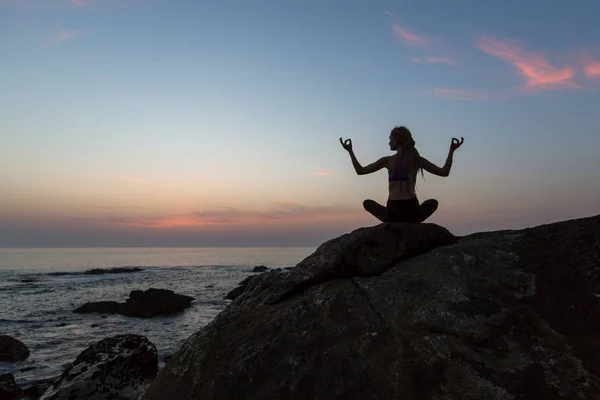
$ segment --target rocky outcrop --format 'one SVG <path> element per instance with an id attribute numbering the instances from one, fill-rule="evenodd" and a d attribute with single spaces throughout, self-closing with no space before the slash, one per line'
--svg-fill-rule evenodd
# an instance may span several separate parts
<path id="1" fill-rule="evenodd" d="M 392 224 L 360 229 L 326 243 L 287 274 L 263 274 L 249 281 L 243 293 L 209 324 L 188 339 L 180 351 L 171 358 L 141 399 L 321 399 L 600 399 L 600 341 L 596 340 L 600 325 L 600 216 L 515 231 L 489 232 L 456 239 L 442 228 L 431 224 Z"/>
<path id="2" fill-rule="evenodd" d="M 30 354 L 29 350 L 25 344 L 19 340 L 7 335 L 0 334 L 0 361 L 7 361 L 9 362 L 22 361 L 28 358 Z"/>
<path id="3" fill-rule="evenodd" d="M 143 336 L 127 334 L 104 339 L 83 351 L 56 381 L 52 383 L 39 400 L 58 400 L 77 399 L 110 400 L 116 399 L 125 400 L 133 400 L 139 398 L 158 371 L 157 348 Z"/>
<path id="4" fill-rule="evenodd" d="M 238 286 L 233 289 L 226 294 L 225 298 L 229 300 L 233 300 L 240 296 L 246 289 L 251 280 L 255 280 L 264 279 L 259 276 L 266 274 L 275 274 L 286 273 L 290 272 L 290 268 L 277 268 L 275 269 L 270 269 L 266 270 L 258 275 L 249 276 L 238 283 Z"/>
<path id="5" fill-rule="evenodd" d="M 121 303 L 114 301 L 103 301 L 86 303 L 73 311 L 77 313 L 105 313 L 120 314 L 126 316 L 142 318 L 150 318 L 156 316 L 163 316 L 178 313 L 189 307 L 194 298 L 190 296 L 177 294 L 170 290 L 151 288 L 145 291 L 137 290 L 131 291 L 129 297 L 125 303 Z"/>
<path id="6" fill-rule="evenodd" d="M 25 387 L 23 387 L 23 392 L 24 396 L 23 399 L 28 400 L 35 400 L 39 399 L 52 383 L 58 379 L 58 377 L 53 377 L 55 378 L 51 378 L 39 379 L 31 382 Z"/>
<path id="7" fill-rule="evenodd" d="M 0 374 L 0 400 L 16 400 L 21 399 L 24 393 L 22 389 L 17 385 L 13 375 L 9 373 L 5 374 Z"/>
<path id="8" fill-rule="evenodd" d="M 112 274 L 128 273 L 139 272 L 143 270 L 142 268 L 138 267 L 117 267 L 115 268 L 104 269 L 102 268 L 97 268 L 84 272 L 87 274 L 95 275 Z"/>

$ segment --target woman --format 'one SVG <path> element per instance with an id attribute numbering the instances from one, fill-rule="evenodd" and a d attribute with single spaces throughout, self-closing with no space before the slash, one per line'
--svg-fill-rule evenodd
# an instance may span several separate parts
<path id="1" fill-rule="evenodd" d="M 439 176 L 446 177 L 450 174 L 453 154 L 464 142 L 464 137 L 459 140 L 453 137 L 445 165 L 440 168 L 421 156 L 415 147 L 415 143 L 410 132 L 406 127 L 400 126 L 393 129 L 390 134 L 389 141 L 390 150 L 397 151 L 395 155 L 383 157 L 371 164 L 364 167 L 358 162 L 353 152 L 351 139 L 343 140 L 339 139 L 344 149 L 349 152 L 356 174 L 361 175 L 376 172 L 384 167 L 388 169 L 389 194 L 386 207 L 370 199 L 363 202 L 364 208 L 382 222 L 412 222 L 419 223 L 424 221 L 434 213 L 438 206 L 437 200 L 431 199 L 419 204 L 415 191 L 417 174 L 420 170 L 423 176 L 423 170 Z"/>

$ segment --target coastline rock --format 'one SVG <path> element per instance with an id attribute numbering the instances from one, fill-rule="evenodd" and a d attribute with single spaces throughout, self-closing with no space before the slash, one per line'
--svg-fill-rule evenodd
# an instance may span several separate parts
<path id="1" fill-rule="evenodd" d="M 225 298 L 229 300 L 233 300 L 240 296 L 246 289 L 246 285 L 240 285 L 230 291 L 226 294 Z"/>
<path id="2" fill-rule="evenodd" d="M 251 271 L 252 272 L 259 272 L 259 273 L 267 271 L 268 269 L 270 269 L 263 265 L 259 266 L 255 266 Z"/>
<path id="3" fill-rule="evenodd" d="M 23 395 L 23 390 L 17 385 L 15 380 L 13 374 L 8 373 L 4 374 L 0 374 L 0 400 L 16 400 L 20 399 Z"/>
<path id="4" fill-rule="evenodd" d="M 600 215 L 520 230 L 478 234 L 461 238 L 449 237 L 443 228 L 428 224 L 412 225 L 394 224 L 363 228 L 325 243 L 286 275 L 264 274 L 248 282 L 248 288 L 209 324 L 194 334 L 166 364 L 141 399 L 145 400 L 225 398 L 264 399 L 384 399 L 407 398 L 434 399 L 600 399 L 600 341 L 596 340 L 600 325 L 600 267 Z"/>
<path id="5" fill-rule="evenodd" d="M 151 288 L 145 291 L 135 290 L 130 292 L 129 297 L 124 304 L 114 301 L 103 301 L 86 303 L 73 311 L 76 313 L 114 313 L 132 317 L 145 318 L 175 314 L 180 312 L 189 307 L 194 298 L 190 296 L 176 294 L 171 290 Z"/>
<path id="6" fill-rule="evenodd" d="M 105 400 L 119 399 L 124 400 L 134 400 L 139 398 L 158 371 L 157 352 L 155 345 L 142 336 L 130 334 L 126 334 L 103 339 L 80 353 L 71 366 L 64 371 L 57 380 L 52 383 L 39 399 L 42 400 L 53 400 L 82 399 Z"/>
<path id="7" fill-rule="evenodd" d="M 0 334 L 0 361 L 7 361 L 9 362 L 22 361 L 28 358 L 30 354 L 29 350 L 25 344 L 19 340 L 7 335 Z"/>
<path id="8" fill-rule="evenodd" d="M 102 268 L 96 268 L 85 272 L 85 274 L 97 275 L 108 274 L 128 273 L 139 272 L 143 270 L 142 268 L 138 267 L 117 267 L 115 268 L 104 269 Z"/>
<path id="9" fill-rule="evenodd" d="M 56 378 L 42 379 L 31 382 L 28 386 L 23 389 L 23 398 L 29 400 L 38 400 L 41 396 L 48 388 L 52 383 L 58 379 L 58 377 L 54 377 Z"/>
<path id="10" fill-rule="evenodd" d="M 259 277 L 264 274 L 273 274 L 286 273 L 291 270 L 288 268 L 277 268 L 275 269 L 271 269 L 262 273 L 258 275 L 249 276 L 238 283 L 238 286 L 230 291 L 226 295 L 224 299 L 233 300 L 240 296 L 244 292 L 248 286 L 249 282 L 254 279 L 260 279 Z"/>

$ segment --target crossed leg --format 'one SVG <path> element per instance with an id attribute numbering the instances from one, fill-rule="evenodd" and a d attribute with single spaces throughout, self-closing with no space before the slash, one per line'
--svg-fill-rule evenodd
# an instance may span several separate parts
<path id="1" fill-rule="evenodd" d="M 364 209 L 370 213 L 382 222 L 387 222 L 387 218 L 386 207 L 381 205 L 373 200 L 368 199 L 363 201 L 363 205 Z"/>
<path id="2" fill-rule="evenodd" d="M 387 216 L 386 207 L 380 204 L 373 200 L 368 199 L 363 202 L 363 206 L 365 210 L 377 218 L 380 222 L 387 222 Z M 437 200 L 433 199 L 429 199 L 420 204 L 421 217 L 419 222 L 423 222 L 433 214 L 437 209 L 439 204 Z"/>
<path id="3" fill-rule="evenodd" d="M 420 205 L 422 217 L 421 222 L 425 221 L 428 218 L 437 210 L 438 206 L 438 201 L 434 199 L 429 199 L 425 201 Z"/>

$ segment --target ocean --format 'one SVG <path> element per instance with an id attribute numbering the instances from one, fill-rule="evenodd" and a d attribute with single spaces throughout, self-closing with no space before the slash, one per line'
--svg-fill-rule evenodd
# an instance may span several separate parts
<path id="1" fill-rule="evenodd" d="M 225 295 L 249 275 L 252 268 L 258 265 L 274 268 L 292 267 L 313 252 L 316 248 L 78 248 L 74 249 L 0 249 L 0 334 L 7 334 L 24 342 L 32 352 L 26 361 L 13 363 L 0 362 L 0 373 L 13 373 L 18 384 L 25 385 L 35 380 L 55 377 L 85 349 L 90 345 L 109 336 L 126 333 L 142 334 L 157 346 L 160 361 L 177 351 L 188 337 L 210 322 L 230 301 L 225 299 Z M 104 300 L 125 301 L 132 290 L 144 290 L 151 287 L 167 289 L 194 297 L 192 307 L 177 315 L 147 319 L 141 319 L 112 314 L 76 314 L 72 310 L 87 302 Z M 84 273 L 95 268 L 113 268 L 117 267 L 142 267 L 143 271 L 130 273 L 92 275 Z"/>

